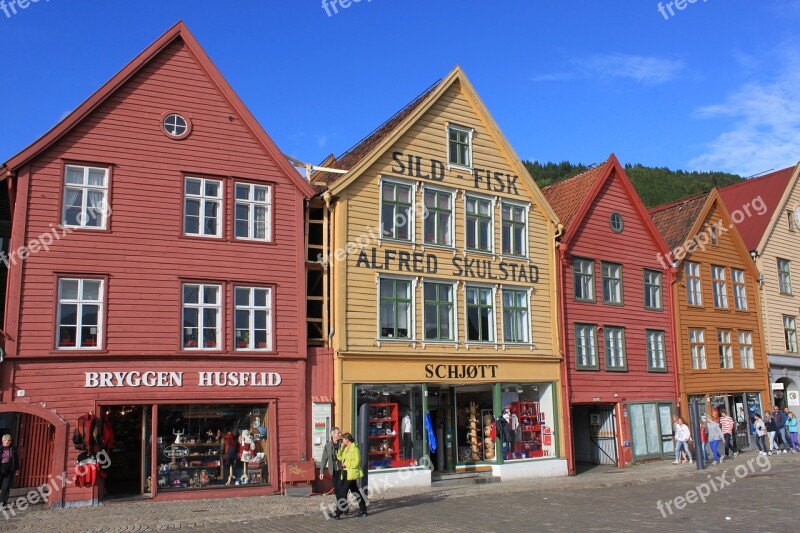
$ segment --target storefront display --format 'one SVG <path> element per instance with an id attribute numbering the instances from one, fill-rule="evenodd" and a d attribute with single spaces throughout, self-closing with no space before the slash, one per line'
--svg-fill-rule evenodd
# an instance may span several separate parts
<path id="1" fill-rule="evenodd" d="M 268 484 L 270 471 L 268 467 L 269 449 L 269 439 L 265 428 L 268 415 L 266 406 L 240 405 L 159 405 L 157 450 L 158 464 L 157 484 L 160 491 L 187 489 L 213 488 Z"/>

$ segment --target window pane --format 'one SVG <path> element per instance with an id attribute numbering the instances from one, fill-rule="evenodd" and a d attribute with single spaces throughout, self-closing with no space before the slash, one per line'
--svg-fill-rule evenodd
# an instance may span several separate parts
<path id="1" fill-rule="evenodd" d="M 246 310 L 236 310 L 234 314 L 235 316 L 235 323 L 234 325 L 235 329 L 242 329 L 246 331 L 249 329 L 250 323 L 250 312 Z"/>
<path id="2" fill-rule="evenodd" d="M 105 186 L 106 178 L 106 171 L 99 169 L 94 169 L 90 168 L 88 174 L 88 185 L 93 186 Z"/>
<path id="3" fill-rule="evenodd" d="M 268 329 L 268 313 L 265 311 L 254 311 L 254 329 L 260 329 L 264 330 Z"/>
<path id="4" fill-rule="evenodd" d="M 100 300 L 100 291 L 101 281 L 95 280 L 84 280 L 83 285 L 83 299 L 96 301 Z"/>
<path id="5" fill-rule="evenodd" d="M 76 184 L 83 185 L 84 171 L 83 167 L 66 167 L 66 184 Z"/>
<path id="6" fill-rule="evenodd" d="M 62 304 L 60 307 L 60 326 L 77 325 L 77 312 L 78 306 L 75 304 Z"/>
<path id="7" fill-rule="evenodd" d="M 183 292 L 183 299 L 184 303 L 189 304 L 195 304 L 199 303 L 199 286 L 195 285 L 184 285 Z"/>
<path id="8" fill-rule="evenodd" d="M 212 286 L 204 286 L 204 295 L 203 302 L 207 304 L 216 304 L 218 300 L 218 287 Z"/>
<path id="9" fill-rule="evenodd" d="M 205 195 L 207 196 L 218 197 L 220 194 L 220 186 L 219 182 L 210 180 L 206 180 L 205 185 Z"/>
<path id="10" fill-rule="evenodd" d="M 245 200 L 249 199 L 250 195 L 250 186 L 243 184 L 237 184 L 235 188 L 235 195 L 236 199 L 240 199 Z"/>
<path id="11" fill-rule="evenodd" d="M 185 186 L 186 194 L 193 195 L 200 195 L 201 191 L 201 184 L 200 180 L 192 179 L 186 179 Z"/>
<path id="12" fill-rule="evenodd" d="M 61 292 L 61 300 L 74 300 L 78 299 L 78 292 L 79 284 L 78 280 L 60 280 Z"/>
<path id="13" fill-rule="evenodd" d="M 254 289 L 254 305 L 259 307 L 263 307 L 267 306 L 267 299 L 269 290 L 265 289 Z"/>

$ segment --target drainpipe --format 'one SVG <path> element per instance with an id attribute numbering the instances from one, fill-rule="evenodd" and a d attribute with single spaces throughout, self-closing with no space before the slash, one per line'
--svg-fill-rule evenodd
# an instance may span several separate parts
<path id="1" fill-rule="evenodd" d="M 681 413 L 681 395 L 678 356 L 677 356 L 679 348 L 678 344 L 680 337 L 678 325 L 676 322 L 677 316 L 675 308 L 679 304 L 678 299 L 674 297 L 677 290 L 677 278 L 678 268 L 673 266 L 668 269 L 670 293 L 670 310 L 669 314 L 672 332 L 672 361 L 675 366 L 673 374 L 674 375 L 676 406 L 676 412 Z"/>
<path id="2" fill-rule="evenodd" d="M 563 269 L 566 263 L 566 249 L 556 240 L 557 261 L 556 266 L 556 296 L 558 303 L 558 322 L 561 332 L 560 336 L 561 344 L 559 351 L 562 358 L 561 370 L 565 441 L 565 448 L 568 467 L 568 475 L 572 476 L 576 474 L 575 468 L 573 431 L 571 419 L 571 399 L 568 366 L 568 358 L 565 354 L 567 347 L 567 324 L 564 305 L 565 293 Z M 557 239 L 563 235 L 564 226 L 559 223 L 555 237 Z"/>

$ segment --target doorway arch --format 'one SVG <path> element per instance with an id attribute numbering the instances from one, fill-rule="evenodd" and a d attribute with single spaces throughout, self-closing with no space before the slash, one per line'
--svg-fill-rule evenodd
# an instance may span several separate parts
<path id="1" fill-rule="evenodd" d="M 790 394 L 793 393 L 795 398 L 800 391 L 796 382 L 790 378 L 786 377 L 782 377 L 775 380 L 775 383 L 779 383 L 783 385 L 783 390 L 774 390 L 772 395 L 774 401 L 773 405 L 779 405 L 781 409 L 788 406 L 797 408 L 797 406 L 789 406 L 788 402 Z"/>

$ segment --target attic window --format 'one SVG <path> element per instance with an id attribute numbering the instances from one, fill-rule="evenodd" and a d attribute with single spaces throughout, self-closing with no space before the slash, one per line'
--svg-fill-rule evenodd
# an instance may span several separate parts
<path id="1" fill-rule="evenodd" d="M 185 137 L 190 133 L 191 129 L 189 121 L 181 115 L 176 113 L 171 113 L 166 115 L 163 121 L 163 126 L 165 134 L 169 137 L 175 139 L 180 139 Z"/>
<path id="2" fill-rule="evenodd" d="M 610 225 L 612 229 L 615 233 L 621 233 L 624 227 L 624 223 L 621 214 L 614 212 L 610 217 Z"/>

